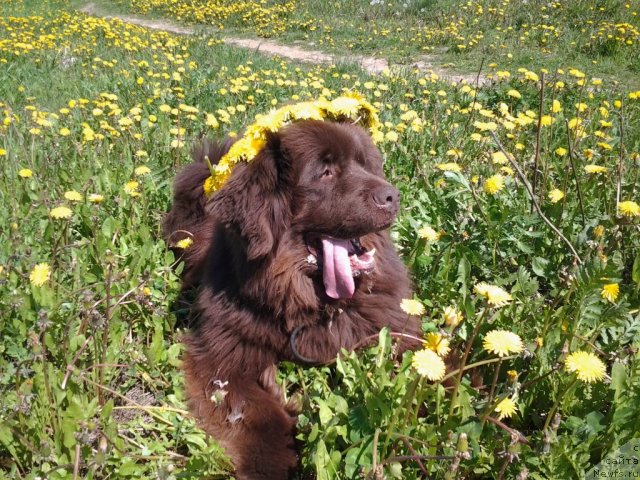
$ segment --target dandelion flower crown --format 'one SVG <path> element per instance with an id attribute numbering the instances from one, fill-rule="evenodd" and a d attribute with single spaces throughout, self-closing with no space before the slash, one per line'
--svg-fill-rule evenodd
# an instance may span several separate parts
<path id="1" fill-rule="evenodd" d="M 312 120 L 358 123 L 369 130 L 375 143 L 381 139 L 380 124 L 376 109 L 362 96 L 356 93 L 349 93 L 329 101 L 323 98 L 317 100 L 289 105 L 271 111 L 265 115 L 257 115 L 255 122 L 246 129 L 244 135 L 232 145 L 230 149 L 219 161 L 214 167 L 210 165 L 211 175 L 205 181 L 203 186 L 205 195 L 208 197 L 221 188 L 230 176 L 234 166 L 241 161 L 251 162 L 266 144 L 268 133 L 274 133 L 288 125 L 297 121 Z"/>

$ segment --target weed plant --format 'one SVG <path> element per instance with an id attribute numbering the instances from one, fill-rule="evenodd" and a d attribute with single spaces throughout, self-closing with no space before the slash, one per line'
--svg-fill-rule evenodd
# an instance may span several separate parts
<path id="1" fill-rule="evenodd" d="M 228 478 L 229 465 L 219 448 L 199 430 L 186 410 L 180 362 L 183 313 L 173 307 L 179 288 L 179 263 L 160 238 L 159 223 L 169 204 L 175 170 L 189 161 L 189 148 L 199 137 L 232 135 L 277 104 L 358 91 L 375 104 L 384 125 L 379 143 L 389 179 L 402 190 L 402 209 L 392 234 L 414 280 L 415 297 L 403 302 L 403 308 L 422 319 L 425 349 L 397 360 L 393 352 L 402 338 L 385 331 L 355 353 L 344 352 L 333 364 L 309 369 L 283 364 L 280 377 L 288 395 L 298 395 L 303 406 L 299 426 L 304 471 L 322 478 L 579 478 L 640 433 L 640 257 L 638 168 L 640 160 L 640 92 L 591 76 L 574 66 L 547 70 L 493 68 L 495 82 L 484 86 L 446 83 L 430 73 L 392 70 L 374 78 L 345 66 L 301 66 L 228 48 L 213 36 L 180 37 L 75 12 L 66 0 L 1 0 L 0 5 L 0 233 L 0 478 Z"/>

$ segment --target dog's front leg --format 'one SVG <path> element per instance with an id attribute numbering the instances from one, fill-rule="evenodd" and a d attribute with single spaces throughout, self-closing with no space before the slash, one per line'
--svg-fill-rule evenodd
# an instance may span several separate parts
<path id="1" fill-rule="evenodd" d="M 293 407 L 283 405 L 282 395 L 273 378 L 275 364 L 269 366 L 260 373 L 245 371 L 227 371 L 223 373 L 202 362 L 195 362 L 192 355 L 187 354 L 184 364 L 190 408 L 202 427 L 220 443 L 235 467 L 235 475 L 238 480 L 287 480 L 295 470 L 298 464 L 294 440 L 297 419 Z"/>

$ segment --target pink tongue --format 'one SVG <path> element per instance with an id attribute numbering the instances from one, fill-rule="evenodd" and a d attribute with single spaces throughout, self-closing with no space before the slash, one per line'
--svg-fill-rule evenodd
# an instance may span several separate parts
<path id="1" fill-rule="evenodd" d="M 323 279 L 326 292 L 328 296 L 335 299 L 346 298 L 351 298 L 355 290 L 355 286 L 347 248 L 349 244 L 349 240 L 342 240 L 325 237 L 322 238 L 323 254 Z"/>

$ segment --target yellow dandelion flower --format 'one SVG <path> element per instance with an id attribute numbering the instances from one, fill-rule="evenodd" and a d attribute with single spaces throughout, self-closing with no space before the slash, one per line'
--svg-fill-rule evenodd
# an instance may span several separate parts
<path id="1" fill-rule="evenodd" d="M 78 202 L 82 201 L 82 195 L 78 192 L 74 190 L 70 190 L 72 191 L 66 191 L 64 194 L 64 198 L 70 201 L 74 202 Z"/>
<path id="2" fill-rule="evenodd" d="M 577 69 L 573 68 L 572 68 L 570 69 L 569 70 L 569 74 L 577 78 L 583 78 L 585 77 L 585 73 Z"/>
<path id="3" fill-rule="evenodd" d="M 503 165 L 509 163 L 509 161 L 506 155 L 501 151 L 497 151 L 497 152 L 492 153 L 491 157 L 494 164 L 498 164 Z"/>
<path id="4" fill-rule="evenodd" d="M 426 348 L 413 353 L 412 365 L 420 375 L 421 375 L 432 381 L 436 381 L 440 380 L 444 377 L 446 369 L 444 362 L 440 356 L 432 350 Z"/>
<path id="5" fill-rule="evenodd" d="M 187 237 L 175 243 L 175 246 L 181 249 L 186 249 L 190 247 L 193 243 L 193 239 L 189 237 Z"/>
<path id="6" fill-rule="evenodd" d="M 605 167 L 593 164 L 589 164 L 584 167 L 585 172 L 592 174 L 606 173 L 609 170 Z"/>
<path id="7" fill-rule="evenodd" d="M 400 308 L 406 313 L 410 315 L 417 316 L 422 316 L 425 312 L 425 308 L 423 304 L 419 300 L 409 299 L 403 299 L 400 304 Z"/>
<path id="8" fill-rule="evenodd" d="M 499 414 L 497 419 L 501 420 L 505 418 L 509 418 L 514 415 L 517 411 L 517 406 L 515 402 L 509 397 L 507 397 L 498 403 L 499 404 L 495 407 L 495 411 Z"/>
<path id="9" fill-rule="evenodd" d="M 476 121 L 473 123 L 474 127 L 475 127 L 482 131 L 495 131 L 498 127 L 498 125 L 494 122 L 486 122 Z"/>
<path id="10" fill-rule="evenodd" d="M 556 203 L 563 199 L 565 196 L 564 192 L 556 188 L 549 191 L 548 196 L 549 199 L 551 203 Z"/>
<path id="11" fill-rule="evenodd" d="M 319 107 L 312 102 L 305 102 L 292 106 L 291 112 L 291 116 L 298 120 L 308 120 L 306 119 L 323 120 L 322 112 Z"/>
<path id="12" fill-rule="evenodd" d="M 514 98 L 519 99 L 521 98 L 521 93 L 514 89 L 512 89 L 507 92 L 507 95 Z"/>
<path id="13" fill-rule="evenodd" d="M 424 345 L 427 348 L 431 350 L 440 356 L 444 357 L 450 352 L 449 340 L 439 333 L 435 332 L 430 332 L 425 336 Z"/>
<path id="14" fill-rule="evenodd" d="M 204 193 L 206 197 L 210 197 L 217 189 L 216 183 L 214 178 L 213 176 L 209 176 L 205 181 L 203 185 L 203 187 Z"/>
<path id="15" fill-rule="evenodd" d="M 99 203 L 103 202 L 104 198 L 104 196 L 99 194 L 89 194 L 88 197 L 87 196 L 89 202 L 94 203 Z"/>
<path id="16" fill-rule="evenodd" d="M 589 383 L 601 380 L 606 376 L 606 366 L 597 356 L 592 353 L 583 351 L 577 351 L 568 355 L 565 360 L 565 366 L 567 371 L 575 373 L 580 380 Z"/>
<path id="17" fill-rule="evenodd" d="M 493 195 L 501 191 L 504 187 L 504 178 L 501 174 L 497 174 L 490 177 L 485 181 L 484 186 L 484 190 L 488 195 Z"/>
<path id="18" fill-rule="evenodd" d="M 23 168 L 18 171 L 18 175 L 22 178 L 29 178 L 33 176 L 33 171 L 27 168 Z"/>
<path id="19" fill-rule="evenodd" d="M 5 156 L 7 152 L 6 149 L 2 148 L 0 148 L 0 156 Z"/>
<path id="20" fill-rule="evenodd" d="M 136 181 L 128 181 L 124 186 L 124 192 L 133 197 L 140 195 L 138 191 L 139 183 Z"/>
<path id="21" fill-rule="evenodd" d="M 568 125 L 569 129 L 574 130 L 581 126 L 582 124 L 582 119 L 580 118 L 575 117 L 571 119 L 570 119 L 568 123 Z"/>
<path id="22" fill-rule="evenodd" d="M 489 353 L 493 353 L 501 357 L 507 356 L 511 353 L 520 353 L 523 349 L 523 344 L 521 338 L 516 334 L 512 332 L 504 330 L 492 330 L 485 335 L 483 342 L 483 348 Z"/>
<path id="23" fill-rule="evenodd" d="M 142 166 L 136 167 L 134 171 L 134 174 L 137 176 L 142 176 L 150 173 L 151 171 L 147 166 L 143 165 Z"/>
<path id="24" fill-rule="evenodd" d="M 399 138 L 399 137 L 398 133 L 394 131 L 388 131 L 385 135 L 385 139 L 390 142 L 397 142 Z"/>
<path id="25" fill-rule="evenodd" d="M 280 110 L 273 110 L 265 115 L 258 115 L 256 118 L 254 135 L 259 134 L 264 131 L 277 132 L 289 119 L 291 111 L 284 108 Z"/>
<path id="26" fill-rule="evenodd" d="M 39 263 L 33 268 L 29 275 L 29 279 L 31 284 L 38 287 L 43 285 L 49 280 L 51 273 L 51 269 L 48 263 Z"/>
<path id="27" fill-rule="evenodd" d="M 556 155 L 561 156 L 565 156 L 567 153 L 567 149 L 566 149 L 562 147 L 558 147 L 554 152 Z"/>
<path id="28" fill-rule="evenodd" d="M 462 169 L 460 165 L 454 162 L 450 162 L 446 163 L 440 163 L 436 165 L 436 168 L 441 171 L 445 171 L 460 172 Z"/>
<path id="29" fill-rule="evenodd" d="M 621 201 L 618 206 L 618 214 L 623 216 L 630 217 L 640 216 L 640 205 L 633 201 Z"/>
<path id="30" fill-rule="evenodd" d="M 463 316 L 462 312 L 458 311 L 455 307 L 448 306 L 443 309 L 443 315 L 446 326 L 454 328 L 458 326 L 462 321 L 464 317 Z"/>
<path id="31" fill-rule="evenodd" d="M 67 207 L 63 206 L 59 206 L 52 209 L 49 213 L 50 216 L 55 219 L 64 219 L 69 218 L 73 214 L 72 210 Z"/>
<path id="32" fill-rule="evenodd" d="M 489 304 L 499 307 L 505 305 L 511 301 L 512 299 L 511 295 L 503 289 L 497 286 L 488 284 L 486 282 L 482 282 L 475 285 L 474 290 L 476 293 L 486 298 Z"/>
<path id="33" fill-rule="evenodd" d="M 541 126 L 548 126 L 552 125 L 555 121 L 555 120 L 556 119 L 549 115 L 544 115 L 540 118 L 541 122 Z"/>
<path id="34" fill-rule="evenodd" d="M 611 283 L 603 286 L 601 293 L 601 297 L 606 300 L 614 304 L 619 295 L 620 289 L 618 283 Z"/>
<path id="35" fill-rule="evenodd" d="M 206 118 L 205 124 L 210 127 L 215 129 L 219 127 L 219 123 L 215 116 L 213 114 L 207 113 Z"/>
<path id="36" fill-rule="evenodd" d="M 429 240 L 427 241 L 434 242 L 440 239 L 440 234 L 431 227 L 429 226 L 424 226 L 417 230 L 419 238 Z"/>
<path id="37" fill-rule="evenodd" d="M 344 115 L 351 117 L 357 115 L 360 109 L 360 102 L 355 98 L 343 96 L 344 97 L 339 97 L 331 101 L 330 105 L 332 110 L 339 114 Z"/>

